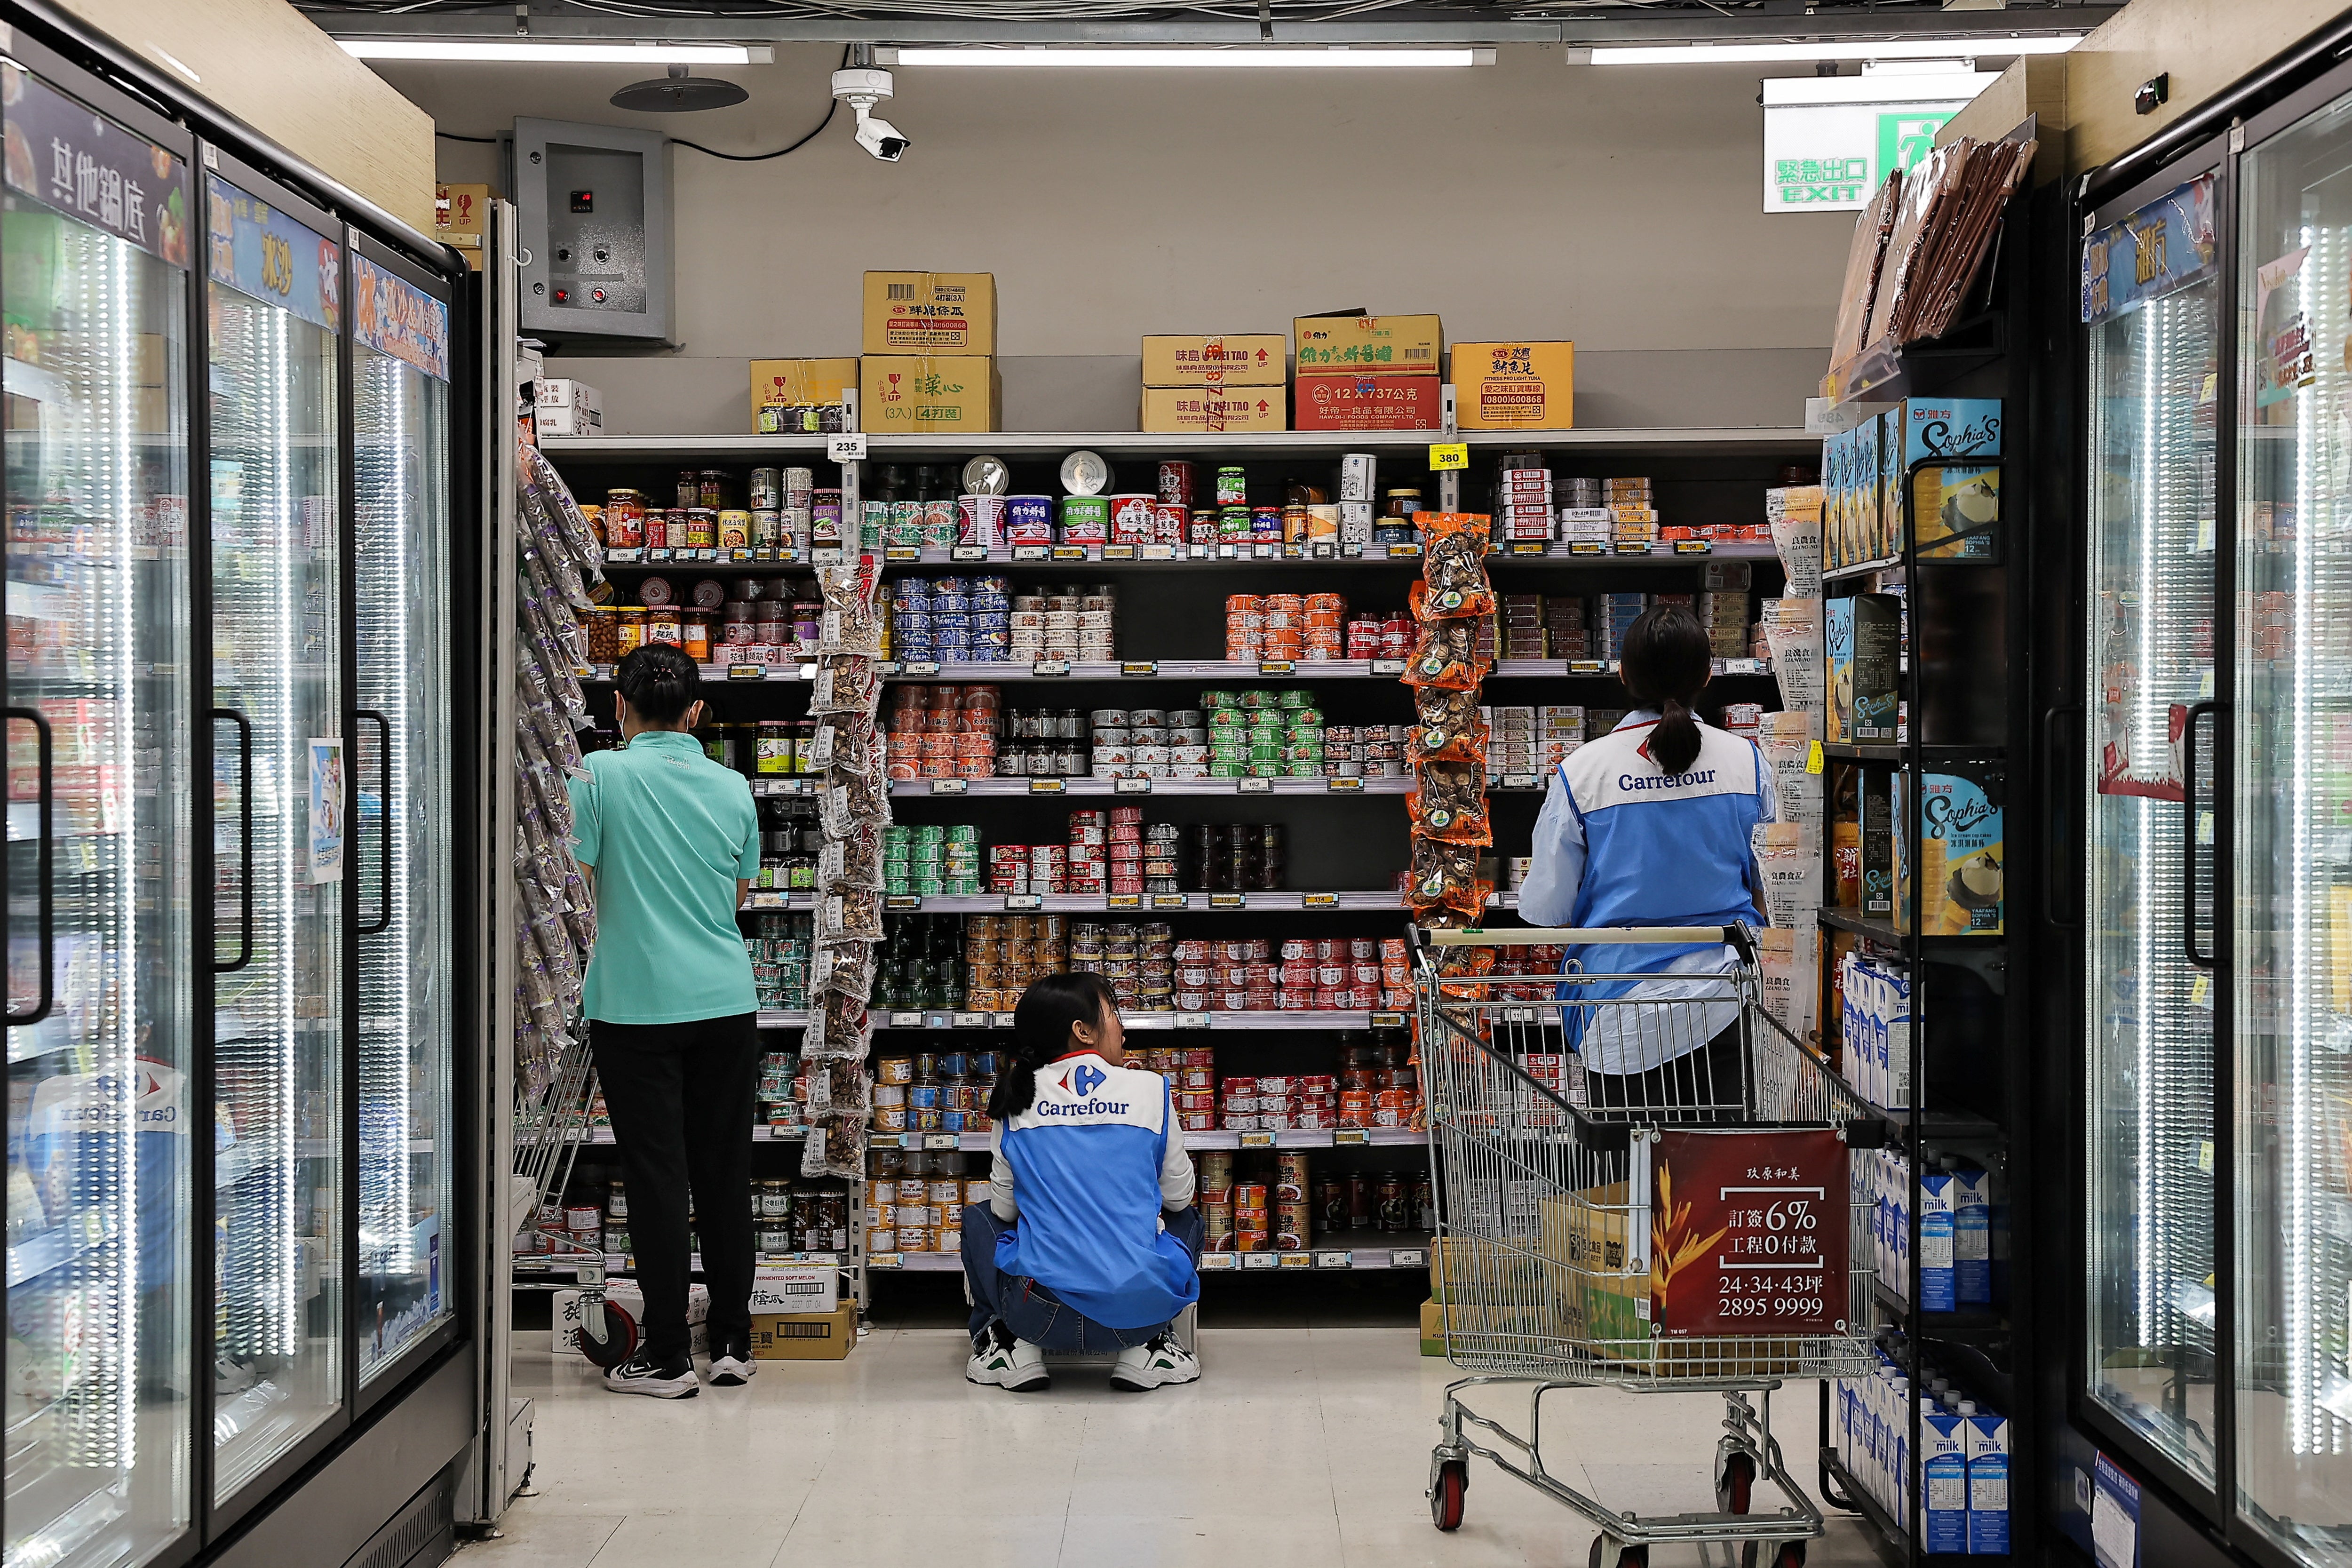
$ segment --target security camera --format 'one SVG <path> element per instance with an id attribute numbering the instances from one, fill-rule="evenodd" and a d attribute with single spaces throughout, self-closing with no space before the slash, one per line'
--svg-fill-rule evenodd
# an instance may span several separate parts
<path id="1" fill-rule="evenodd" d="M 910 144 L 910 141 L 888 122 L 871 114 L 873 105 L 893 97 L 892 77 L 888 71 L 874 68 L 851 68 L 835 71 L 832 78 L 833 97 L 852 105 L 856 120 L 856 141 L 872 155 L 886 162 L 897 162 Z"/>

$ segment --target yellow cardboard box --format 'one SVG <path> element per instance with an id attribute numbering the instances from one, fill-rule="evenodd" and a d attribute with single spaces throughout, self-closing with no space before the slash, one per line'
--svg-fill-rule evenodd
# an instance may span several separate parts
<path id="1" fill-rule="evenodd" d="M 463 252 L 470 267 L 479 271 L 481 251 L 487 228 L 488 206 L 498 196 L 494 187 L 486 184 L 440 184 L 436 186 L 436 237 Z"/>
<path id="2" fill-rule="evenodd" d="M 868 355 L 918 353 L 992 356 L 996 351 L 996 298 L 992 273 L 867 272 L 864 276 L 862 353 Z"/>
<path id="3" fill-rule="evenodd" d="M 1797 1342 L 1781 1336 L 1663 1337 L 1671 1325 L 1654 1322 L 1649 1237 L 1636 1238 L 1633 1228 L 1651 1210 L 1626 1210 L 1627 1184 L 1622 1182 L 1589 1189 L 1580 1194 L 1547 1195 L 1538 1204 L 1543 1254 L 1562 1266 L 1551 1273 L 1561 1334 L 1602 1359 L 1646 1365 L 1651 1373 L 1664 1377 L 1780 1375 L 1793 1373 L 1801 1365 Z"/>
<path id="4" fill-rule="evenodd" d="M 1430 1250 L 1432 1297 L 1440 1303 L 1535 1299 L 1550 1291 L 1548 1276 L 1553 1272 L 1533 1237 L 1509 1241 L 1447 1235 Z"/>
<path id="5" fill-rule="evenodd" d="M 1148 388 L 1196 387 L 1212 384 L 1282 386 L 1286 378 L 1287 344 L 1280 334 L 1231 334 L 1201 336 L 1148 335 L 1141 339 L 1143 384 Z"/>
<path id="6" fill-rule="evenodd" d="M 750 366 L 751 429 L 757 433 L 760 410 L 764 406 L 802 406 L 842 404 L 848 391 L 859 385 L 859 359 L 848 358 L 751 360 Z"/>
<path id="7" fill-rule="evenodd" d="M 1213 433 L 1281 431 L 1287 428 L 1286 396 L 1279 382 L 1270 386 L 1201 387 L 1145 387 L 1142 399 L 1141 429 L 1146 432 L 1202 434 Z"/>
<path id="8" fill-rule="evenodd" d="M 854 1302 L 845 1302 L 830 1313 L 803 1315 L 754 1314 L 751 1320 L 751 1351 L 754 1360 L 845 1360 L 856 1342 L 856 1309 Z"/>
<path id="9" fill-rule="evenodd" d="M 1556 1339 L 1560 1332 L 1557 1318 L 1547 1310 L 1534 1306 L 1491 1303 L 1449 1303 L 1433 1298 L 1422 1305 L 1420 1319 L 1421 1352 L 1427 1357 L 1445 1354 L 1445 1335 L 1510 1335 Z"/>
<path id="10" fill-rule="evenodd" d="M 1293 319 L 1297 372 L 1366 370 L 1386 374 L 1438 375 L 1444 342 L 1440 319 L 1435 315 L 1398 316 L 1321 316 Z"/>
<path id="11" fill-rule="evenodd" d="M 1456 343 L 1452 348 L 1452 373 L 1456 390 L 1457 426 L 1465 429 L 1572 429 L 1574 344 L 1570 342 L 1521 342 Z"/>
<path id="12" fill-rule="evenodd" d="M 994 362 L 991 357 L 975 355 L 892 355 L 867 353 L 861 361 L 860 425 L 867 433 L 905 435 L 935 432 L 986 433 L 995 430 L 999 397 Z"/>

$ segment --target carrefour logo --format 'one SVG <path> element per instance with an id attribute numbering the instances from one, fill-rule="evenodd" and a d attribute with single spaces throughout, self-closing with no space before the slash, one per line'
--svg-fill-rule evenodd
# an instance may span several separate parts
<path id="1" fill-rule="evenodd" d="M 1075 1068 L 1065 1085 L 1076 1098 L 1085 1099 L 1107 1080 L 1107 1073 L 1088 1064 L 1081 1064 Z"/>

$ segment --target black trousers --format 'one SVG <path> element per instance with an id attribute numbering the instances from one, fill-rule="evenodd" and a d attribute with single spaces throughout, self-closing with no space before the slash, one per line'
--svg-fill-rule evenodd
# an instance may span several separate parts
<path id="1" fill-rule="evenodd" d="M 754 1013 L 660 1026 L 592 1022 L 593 1057 L 626 1173 L 629 1227 L 646 1311 L 645 1351 L 657 1362 L 688 1353 L 690 1265 L 688 1237 L 689 1187 L 709 1298 L 709 1330 L 714 1348 L 724 1339 L 748 1337 L 756 1257 L 751 1181 L 751 1136 L 761 1056 Z"/>

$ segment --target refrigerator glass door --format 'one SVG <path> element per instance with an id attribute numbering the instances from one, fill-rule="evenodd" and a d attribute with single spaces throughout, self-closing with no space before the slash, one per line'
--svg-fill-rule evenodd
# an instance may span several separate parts
<path id="1" fill-rule="evenodd" d="M 2088 342 L 2089 684 L 2096 704 L 2087 794 L 2086 1135 L 2089 1158 L 2086 1345 L 2087 1395 L 2200 1479 L 2211 1482 L 2215 1467 L 2212 999 L 2210 973 L 2189 955 L 2212 942 L 2210 879 L 2191 898 L 2186 882 L 2191 828 L 2181 769 L 2182 743 L 2193 731 L 2211 776 L 2210 721 L 2192 725 L 2192 706 L 2213 698 L 2214 471 L 2218 314 L 2210 176 L 2187 184 L 2095 233 L 2084 244 L 2083 308 Z"/>
<path id="2" fill-rule="evenodd" d="M 447 306 L 357 254 L 353 255 L 353 390 L 359 816 L 357 903 L 359 986 L 360 1377 L 365 1384 L 453 1311 L 446 1224 L 454 1214 L 453 941 L 450 640 Z"/>
<path id="3" fill-rule="evenodd" d="M 0 216 L 5 445 L 8 973 L 5 1560 L 11 1564 L 130 1563 L 150 1559 L 182 1532 L 192 1515 L 190 1176 L 189 1067 L 193 1046 L 188 515 L 188 248 L 185 163 L 14 66 L 0 62 L 9 155 Z M 20 144 L 42 149 L 31 166 L 14 155 Z"/>
<path id="4" fill-rule="evenodd" d="M 2234 1121 L 2237 1487 L 2242 1511 L 2284 1551 L 2307 1563 L 2352 1563 L 2352 430 L 2345 300 L 2352 279 L 2352 99 L 2344 99 L 2262 144 L 2242 161 L 2239 257 L 2236 754 Z"/>
<path id="5" fill-rule="evenodd" d="M 342 955 L 345 806 L 340 595 L 337 346 L 340 247 L 215 176 L 207 180 L 214 628 L 215 934 L 215 1428 L 216 1499 L 226 1500 L 340 1407 L 343 1377 Z"/>

